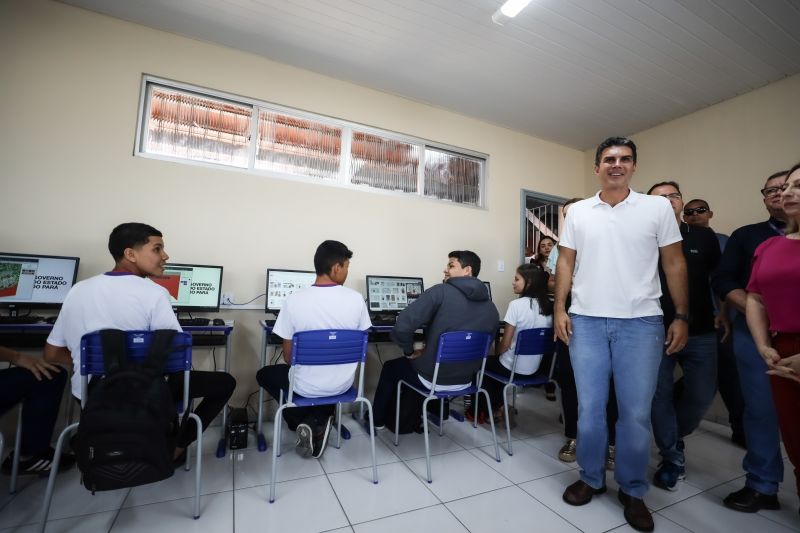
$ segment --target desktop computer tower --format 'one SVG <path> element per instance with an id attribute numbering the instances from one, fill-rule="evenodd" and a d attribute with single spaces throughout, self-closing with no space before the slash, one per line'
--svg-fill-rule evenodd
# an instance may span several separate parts
<path id="1" fill-rule="evenodd" d="M 246 408 L 231 408 L 229 412 L 227 434 L 228 448 L 234 450 L 247 448 L 248 442 L 248 435 L 249 429 L 247 412 Z"/>

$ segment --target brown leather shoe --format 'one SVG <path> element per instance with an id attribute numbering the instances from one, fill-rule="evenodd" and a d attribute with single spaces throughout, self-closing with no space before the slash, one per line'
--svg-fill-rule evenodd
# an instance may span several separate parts
<path id="1" fill-rule="evenodd" d="M 592 499 L 593 495 L 607 492 L 605 486 L 595 489 L 583 481 L 579 480 L 567 487 L 562 497 L 565 502 L 574 506 L 581 506 L 589 503 Z"/>
<path id="2" fill-rule="evenodd" d="M 619 500 L 624 507 L 624 516 L 629 525 L 637 531 L 650 532 L 654 530 L 654 523 L 650 512 L 644 503 L 642 499 L 632 497 L 619 490 L 618 495 Z"/>

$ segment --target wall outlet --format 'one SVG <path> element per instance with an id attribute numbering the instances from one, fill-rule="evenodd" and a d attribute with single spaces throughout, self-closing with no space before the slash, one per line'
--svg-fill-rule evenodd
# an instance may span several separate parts
<path id="1" fill-rule="evenodd" d="M 221 305 L 233 305 L 234 299 L 234 297 L 233 293 L 223 293 L 221 299 Z"/>
<path id="2" fill-rule="evenodd" d="M 498 260 L 497 263 L 497 271 L 500 272 L 504 272 L 505 270 L 505 264 L 504 260 Z"/>

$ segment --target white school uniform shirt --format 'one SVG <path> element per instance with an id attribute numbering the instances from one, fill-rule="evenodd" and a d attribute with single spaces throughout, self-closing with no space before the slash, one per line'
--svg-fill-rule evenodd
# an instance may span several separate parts
<path id="1" fill-rule="evenodd" d="M 553 324 L 553 315 L 547 316 L 541 314 L 540 308 L 537 300 L 529 297 L 523 297 L 511 302 L 503 321 L 515 328 L 512 341 L 508 350 L 500 355 L 500 362 L 508 371 L 512 369 L 515 348 L 518 334 L 521 330 L 537 328 L 551 328 Z M 519 354 L 515 371 L 517 374 L 532 375 L 539 367 L 543 354 Z"/>
<path id="2" fill-rule="evenodd" d="M 559 246 L 576 250 L 576 263 L 573 281 L 570 313 L 589 316 L 627 319 L 645 316 L 663 315 L 659 301 L 662 292 L 658 274 L 659 248 L 681 241 L 682 237 L 669 201 L 664 197 L 646 195 L 630 190 L 628 197 L 614 207 L 602 201 L 599 194 L 571 205 Z"/>
<path id="3" fill-rule="evenodd" d="M 345 329 L 366 331 L 372 326 L 362 294 L 340 285 L 314 285 L 294 293 L 287 298 L 273 328 L 273 333 L 289 341 L 296 332 L 325 329 Z M 357 364 L 349 363 L 336 365 L 313 366 L 293 365 L 294 390 L 301 395 L 307 397 L 319 397 L 337 395 L 346 392 L 352 385 Z"/>
<path id="4" fill-rule="evenodd" d="M 52 330 L 47 339 L 48 344 L 59 347 L 66 347 L 71 353 L 73 364 L 73 374 L 71 378 L 71 388 L 73 396 L 81 400 L 80 351 L 80 341 L 84 334 L 104 329 L 143 330 L 172 329 L 178 331 L 182 330 L 172 309 L 167 290 L 148 279 L 128 273 L 118 272 L 108 272 L 77 283 L 68 293 Z"/>

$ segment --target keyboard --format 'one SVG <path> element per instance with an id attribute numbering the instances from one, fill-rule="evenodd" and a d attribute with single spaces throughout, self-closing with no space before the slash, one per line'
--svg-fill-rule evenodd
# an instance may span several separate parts
<path id="1" fill-rule="evenodd" d="M 0 316 L 0 324 L 34 324 L 44 322 L 45 318 L 41 316 L 33 315 L 28 315 L 24 316 Z"/>
<path id="2" fill-rule="evenodd" d="M 371 318 L 372 326 L 394 326 L 396 323 L 397 315 L 376 315 Z"/>
<path id="3" fill-rule="evenodd" d="M 210 322 L 209 318 L 200 317 L 196 318 L 183 318 L 177 320 L 181 326 L 208 326 Z"/>

